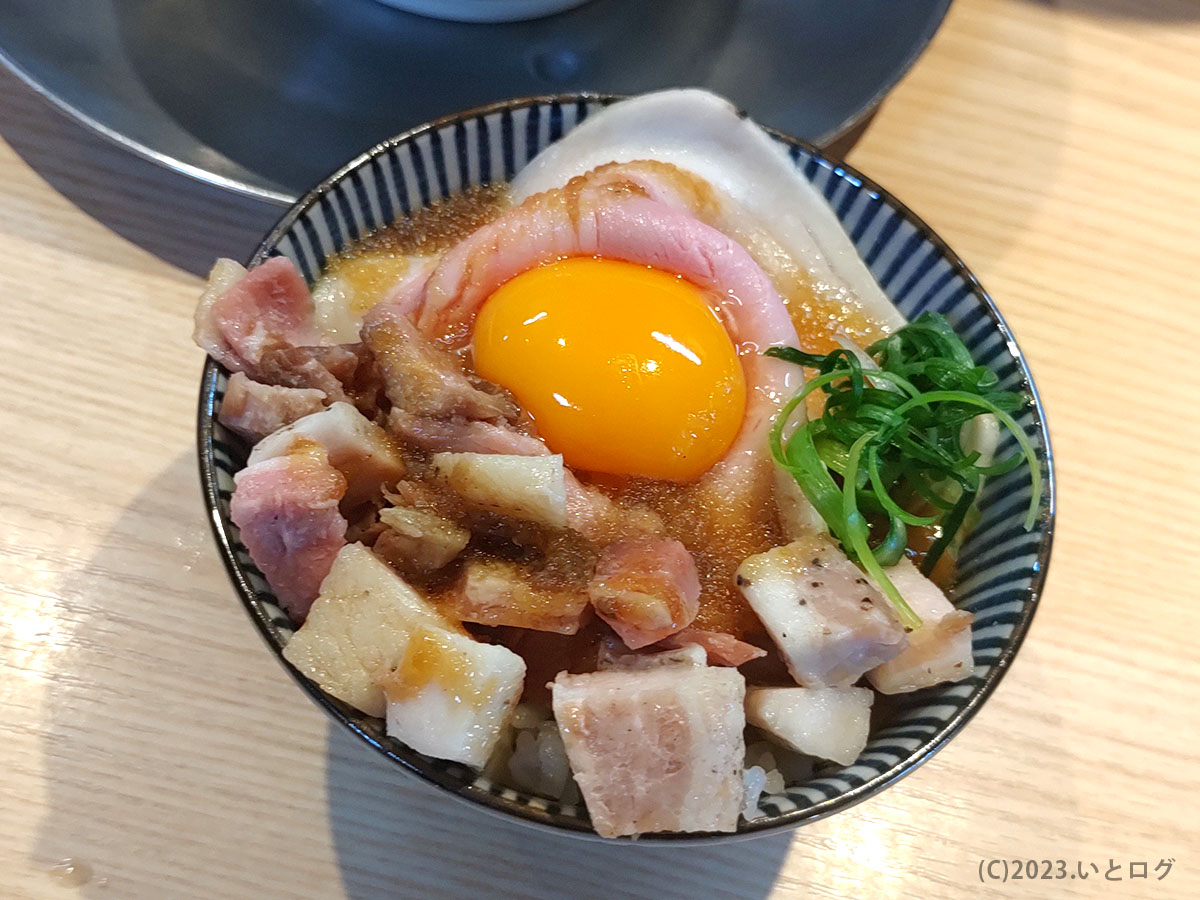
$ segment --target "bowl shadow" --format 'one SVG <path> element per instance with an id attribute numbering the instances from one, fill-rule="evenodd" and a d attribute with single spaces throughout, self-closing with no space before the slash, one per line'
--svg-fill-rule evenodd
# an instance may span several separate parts
<path id="1" fill-rule="evenodd" d="M 770 895 L 792 843 L 792 832 L 772 834 L 754 839 L 696 846 L 600 842 L 553 832 L 493 813 L 442 792 L 384 760 L 332 722 L 327 733 L 326 772 L 329 824 L 347 897 L 357 900 L 402 897 L 472 898 L 491 896 L 581 900 L 633 896 L 667 898 L 730 897 L 761 898 Z"/>

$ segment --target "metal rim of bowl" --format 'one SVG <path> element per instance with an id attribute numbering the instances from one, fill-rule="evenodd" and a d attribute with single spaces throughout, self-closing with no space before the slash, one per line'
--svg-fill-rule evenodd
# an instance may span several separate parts
<path id="1" fill-rule="evenodd" d="M 995 303 L 965 263 L 930 226 L 891 193 L 850 165 L 829 162 L 814 145 L 770 128 L 764 129 L 774 137 L 801 149 L 880 196 L 938 250 L 956 274 L 963 278 L 983 305 L 990 320 L 1010 344 L 1033 403 L 1033 417 L 1044 447 L 1046 472 L 1040 540 L 1028 596 L 1006 646 L 967 703 L 914 752 L 918 754 L 846 792 L 804 808 L 755 820 L 729 834 L 650 833 L 637 837 L 639 842 L 679 842 L 691 844 L 737 840 L 783 831 L 820 820 L 864 801 L 917 769 L 950 741 L 970 720 L 997 687 L 1025 639 L 1037 609 L 1048 572 L 1056 519 L 1056 484 L 1051 443 L 1044 408 L 1025 357 Z M 582 823 L 564 822 L 552 814 L 479 790 L 444 772 L 427 769 L 419 759 L 408 758 L 376 740 L 352 721 L 345 705 L 324 693 L 286 660 L 272 633 L 272 623 L 257 605 L 256 595 L 235 555 L 228 524 L 221 515 L 213 451 L 216 382 L 222 368 L 209 357 L 203 366 L 198 410 L 197 439 L 200 479 L 208 516 L 225 568 L 250 618 L 279 661 L 311 698 L 336 720 L 384 756 L 460 800 L 515 821 L 546 828 L 552 831 L 605 841 Z M 495 102 L 448 115 L 408 130 L 379 143 L 342 166 L 309 191 L 281 216 L 250 258 L 248 266 L 258 265 L 295 222 L 351 171 L 392 148 L 448 125 L 507 109 L 511 111 L 557 101 L 565 104 L 592 101 L 609 104 L 624 98 L 620 95 L 583 92 L 535 96 Z"/>

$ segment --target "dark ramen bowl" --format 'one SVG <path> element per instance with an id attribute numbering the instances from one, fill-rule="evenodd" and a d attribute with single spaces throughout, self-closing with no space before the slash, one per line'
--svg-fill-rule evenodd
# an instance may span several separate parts
<path id="1" fill-rule="evenodd" d="M 949 741 L 984 703 L 1012 662 L 1036 610 L 1046 576 L 1054 524 L 1054 478 L 1048 432 L 1029 368 L 999 310 L 960 258 L 925 223 L 883 189 L 849 167 L 826 160 L 808 144 L 774 132 L 800 172 L 824 194 L 883 290 L 910 320 L 927 309 L 943 313 L 980 363 L 994 369 L 1005 389 L 1027 392 L 1035 401 L 1017 417 L 1037 453 L 1046 487 L 1037 524 L 1028 532 L 1021 525 L 1032 491 L 1027 471 L 1022 468 L 988 482 L 981 500 L 981 520 L 961 551 L 952 596 L 956 605 L 973 613 L 974 673 L 967 680 L 888 698 L 875 718 L 867 747 L 853 765 L 818 768 L 810 778 L 760 800 L 761 817 L 741 824 L 736 835 L 650 834 L 640 840 L 715 840 L 757 835 L 812 822 L 868 798 L 915 769 Z M 511 100 L 460 113 L 405 132 L 350 161 L 291 207 L 248 260 L 251 267 L 274 255 L 289 256 L 310 283 L 320 274 L 326 259 L 373 230 L 469 186 L 511 179 L 539 150 L 560 138 L 587 116 L 618 98 L 592 94 Z M 228 514 L 234 474 L 244 466 L 249 447 L 217 422 L 228 373 L 210 359 L 202 372 L 197 445 L 204 496 L 217 543 L 238 595 L 271 651 L 302 687 L 334 719 L 390 760 L 454 795 L 516 819 L 595 838 L 584 806 L 571 806 L 504 787 L 460 765 L 423 756 L 385 734 L 384 723 L 326 695 L 281 656 L 293 628 L 260 572 L 255 568 Z"/>

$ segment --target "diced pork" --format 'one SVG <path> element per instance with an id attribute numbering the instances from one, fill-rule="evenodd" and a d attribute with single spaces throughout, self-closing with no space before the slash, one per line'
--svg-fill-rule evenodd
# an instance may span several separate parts
<path id="1" fill-rule="evenodd" d="M 649 538 L 612 543 L 603 552 L 587 591 L 598 614 L 632 650 L 657 642 L 681 630 L 694 620 L 699 610 L 700 581 L 693 557 L 679 540 Z"/>
<path id="2" fill-rule="evenodd" d="M 523 660 L 502 646 L 479 643 L 439 613 L 434 606 L 361 545 L 347 545 L 338 556 L 306 621 L 283 650 L 286 659 L 327 693 L 373 716 L 386 716 L 388 733 L 422 753 L 481 767 L 495 745 L 519 697 L 525 672 Z"/>
<path id="3" fill-rule="evenodd" d="M 482 769 L 495 747 L 521 695 L 526 666 L 520 656 L 502 646 L 478 642 L 466 634 L 428 626 L 411 634 L 397 668 L 379 681 L 387 697 L 386 732 L 422 754 Z"/>
<path id="4" fill-rule="evenodd" d="M 388 417 L 388 429 L 399 439 L 412 447 L 434 452 L 486 453 L 528 456 L 550 456 L 549 448 L 539 439 L 519 432 L 508 426 L 482 421 L 470 421 L 459 419 L 443 420 L 414 415 L 401 409 L 393 408 Z"/>
<path id="5" fill-rule="evenodd" d="M 909 635 L 909 646 L 901 654 L 868 672 L 868 677 L 878 691 L 889 694 L 913 691 L 943 682 L 963 680 L 974 673 L 971 624 L 974 617 L 968 612 L 956 609 L 937 586 L 917 570 L 908 559 L 903 559 L 887 570 L 887 574 L 903 598 L 922 620 L 922 625 Z"/>
<path id="6" fill-rule="evenodd" d="M 320 390 L 292 388 L 262 384 L 250 379 L 242 372 L 236 372 L 229 378 L 219 414 L 219 422 L 253 443 L 302 417 L 323 410 L 326 394 Z"/>
<path id="7" fill-rule="evenodd" d="M 615 638 L 610 641 L 602 641 L 597 657 L 597 670 L 617 669 L 630 670 L 642 670 L 674 665 L 706 666 L 708 662 L 707 655 L 703 647 L 696 643 L 688 643 L 676 648 L 648 651 L 631 651 Z"/>
<path id="8" fill-rule="evenodd" d="M 230 501 L 230 514 L 252 559 L 270 584 L 284 609 L 296 620 L 303 620 L 343 543 L 347 524 L 338 507 L 346 491 L 346 478 L 329 463 L 325 450 L 313 441 L 297 440 L 282 454 L 253 463 L 235 476 L 235 489 Z"/>
<path id="9" fill-rule="evenodd" d="M 213 313 L 213 307 L 222 296 L 246 275 L 246 269 L 234 260 L 220 257 L 215 263 L 209 273 L 205 288 L 198 301 L 194 316 L 193 341 L 211 356 L 235 371 L 241 367 L 229 365 L 225 358 L 236 363 L 236 358 L 221 332 L 220 324 Z"/>
<path id="10" fill-rule="evenodd" d="M 737 584 L 779 648 L 793 677 L 803 686 L 849 686 L 870 669 L 898 656 L 907 646 L 906 637 L 889 604 L 861 572 L 827 536 L 814 535 L 745 559 L 737 572 Z"/>
<path id="11" fill-rule="evenodd" d="M 322 690 L 370 715 L 382 717 L 387 707 L 383 689 L 376 683 L 398 667 L 405 654 L 411 633 L 426 628 L 454 628 L 433 606 L 362 545 L 350 543 L 339 552 L 304 625 L 292 637 L 283 651 L 284 657 L 304 675 L 318 684 Z"/>
<path id="12" fill-rule="evenodd" d="M 496 419 L 515 416 L 515 404 L 496 389 L 488 392 L 473 384 L 453 356 L 429 343 L 406 318 L 398 316 L 377 322 L 363 329 L 364 342 L 372 351 L 388 397 L 395 407 L 414 415 L 442 419 L 458 416 L 470 420 Z"/>
<path id="13" fill-rule="evenodd" d="M 646 670 L 612 670 L 581 675 L 560 674 L 552 684 L 552 706 L 576 780 L 583 795 L 595 830 L 604 838 L 653 832 L 735 832 L 744 797 L 744 678 L 734 669 L 672 664 Z"/>
<path id="14" fill-rule="evenodd" d="M 469 531 L 434 511 L 415 507 L 385 507 L 377 514 L 384 527 L 375 539 L 374 552 L 403 574 L 413 577 L 426 577 L 445 567 L 461 553 L 471 538 Z"/>
<path id="15" fill-rule="evenodd" d="M 244 371 L 254 376 L 264 351 L 274 347 L 295 347 L 324 344 L 325 340 L 314 324 L 312 299 L 307 285 L 288 258 L 278 255 L 243 274 L 237 273 L 236 264 L 220 260 L 210 275 L 210 286 L 201 299 L 196 312 L 195 339 L 211 356 L 232 371 Z"/>
<path id="16" fill-rule="evenodd" d="M 762 729 L 793 750 L 845 765 L 854 764 L 868 740 L 871 707 L 874 695 L 869 688 L 754 687 L 747 690 L 746 713 L 748 723 Z"/>
<path id="17" fill-rule="evenodd" d="M 345 475 L 348 485 L 344 506 L 348 510 L 379 497 L 382 488 L 396 483 L 405 473 L 404 462 L 394 441 L 383 429 L 366 418 L 352 405 L 340 401 L 319 412 L 303 417 L 259 442 L 250 455 L 249 465 L 289 452 L 289 448 L 299 439 L 316 443 L 325 448 L 331 464 Z"/>
<path id="18" fill-rule="evenodd" d="M 336 345 L 332 346 L 273 346 L 264 350 L 256 366 L 256 379 L 266 383 L 295 388 L 317 389 L 325 393 L 330 401 L 352 402 L 353 398 L 348 388 L 354 384 L 363 358 L 355 345 Z"/>
<path id="19" fill-rule="evenodd" d="M 512 456 L 550 456 L 550 450 L 540 439 L 520 432 L 505 424 L 460 419 L 442 420 L 414 415 L 394 408 L 387 419 L 390 431 L 406 445 L 433 452 L 492 454 Z M 652 510 L 619 506 L 594 486 L 581 484 L 570 470 L 564 468 L 564 483 L 567 526 L 594 541 L 606 543 L 630 536 L 660 534 L 663 530 L 663 523 Z"/>
<path id="20" fill-rule="evenodd" d="M 466 565 L 459 581 L 449 593 L 443 608 L 462 620 L 487 625 L 511 626 L 564 634 L 574 634 L 578 631 L 589 602 L 586 594 L 580 591 L 540 584 L 520 565 L 501 561 L 473 560 Z"/>
<path id="21" fill-rule="evenodd" d="M 438 453 L 433 456 L 432 463 L 442 483 L 474 505 L 502 516 L 507 516 L 554 528 L 564 527 L 567 523 L 565 472 L 562 455 L 537 456 L 467 453 Z"/>
<path id="22" fill-rule="evenodd" d="M 752 644 L 740 640 L 728 634 L 721 632 L 708 631 L 689 626 L 659 642 L 659 646 L 666 648 L 678 648 L 697 644 L 705 650 L 709 664 L 736 667 L 767 655 L 765 650 Z"/>

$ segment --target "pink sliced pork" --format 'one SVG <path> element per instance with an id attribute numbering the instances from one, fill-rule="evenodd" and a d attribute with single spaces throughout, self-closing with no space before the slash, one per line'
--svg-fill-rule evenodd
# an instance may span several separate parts
<path id="1" fill-rule="evenodd" d="M 736 669 L 677 664 L 639 670 L 615 669 L 576 676 L 562 671 L 551 685 L 553 710 L 575 778 L 584 797 L 595 830 L 605 838 L 656 832 L 735 832 L 744 797 L 744 679 Z"/>
<path id="2" fill-rule="evenodd" d="M 346 491 L 346 478 L 330 464 L 325 450 L 314 441 L 297 440 L 286 453 L 247 467 L 235 476 L 235 488 L 230 503 L 230 514 L 255 564 L 264 574 L 284 609 L 298 622 L 304 619 L 345 540 L 347 523 L 339 511 L 339 503 Z"/>
<path id="3" fill-rule="evenodd" d="M 313 302 L 307 285 L 288 258 L 278 255 L 237 277 L 236 264 L 223 261 L 216 266 L 211 276 L 213 284 L 201 299 L 196 315 L 195 339 L 212 357 L 233 371 L 244 371 L 253 376 L 265 351 L 273 347 L 297 347 L 323 344 L 327 341 L 315 326 Z"/>
<path id="4" fill-rule="evenodd" d="M 261 384 L 250 379 L 242 372 L 236 372 L 229 378 L 219 415 L 220 422 L 254 443 L 304 416 L 320 411 L 324 406 L 326 395 L 323 391 Z"/>
<path id="5" fill-rule="evenodd" d="M 587 591 L 599 616 L 612 627 L 630 649 L 636 649 L 656 643 L 688 626 L 698 614 L 701 587 L 694 559 L 681 542 L 672 539 L 644 538 L 616 542 L 604 548 Z"/>

